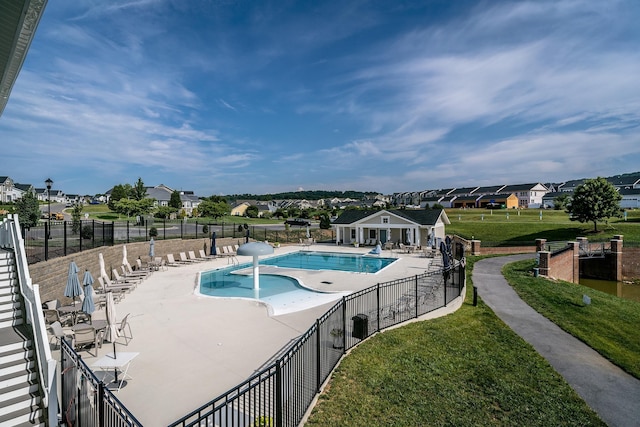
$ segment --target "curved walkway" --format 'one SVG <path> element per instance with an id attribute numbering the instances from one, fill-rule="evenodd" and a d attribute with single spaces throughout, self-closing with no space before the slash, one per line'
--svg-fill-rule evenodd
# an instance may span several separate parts
<path id="1" fill-rule="evenodd" d="M 531 258 L 530 254 L 488 258 L 475 263 L 472 278 L 482 299 L 509 327 L 535 348 L 538 353 L 542 355 L 600 417 L 610 426 L 640 426 L 640 381 L 618 368 L 581 341 L 566 332 L 531 308 L 520 298 L 502 275 L 501 270 L 505 264 L 516 261 Z"/>

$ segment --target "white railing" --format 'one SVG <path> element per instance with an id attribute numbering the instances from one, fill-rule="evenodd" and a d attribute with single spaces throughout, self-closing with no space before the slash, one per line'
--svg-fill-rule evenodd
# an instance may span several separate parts
<path id="1" fill-rule="evenodd" d="M 37 358 L 40 384 L 43 392 L 43 401 L 48 410 L 48 425 L 55 426 L 58 422 L 57 369 L 57 363 L 52 356 L 48 340 L 38 285 L 33 285 L 29 273 L 25 248 L 17 215 L 10 215 L 4 219 L 0 228 L 0 247 L 13 250 L 16 269 L 18 274 L 20 291 L 23 297 L 27 316 L 26 320 L 32 329 Z"/>

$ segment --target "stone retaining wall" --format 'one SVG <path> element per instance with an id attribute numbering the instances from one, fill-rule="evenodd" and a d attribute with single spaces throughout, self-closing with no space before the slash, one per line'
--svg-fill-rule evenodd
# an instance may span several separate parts
<path id="1" fill-rule="evenodd" d="M 29 269 L 33 284 L 39 284 L 42 302 L 54 299 L 58 299 L 64 303 L 72 301 L 63 295 L 66 284 L 70 262 L 75 261 L 79 269 L 79 278 L 81 282 L 86 269 L 90 271 L 95 281 L 94 287 L 100 286 L 97 282 L 100 271 L 98 254 L 102 252 L 107 272 L 111 277 L 111 270 L 115 268 L 121 273 L 120 267 L 123 259 L 123 244 L 112 246 L 105 246 L 29 265 Z M 179 259 L 179 253 L 193 250 L 199 256 L 199 249 L 206 249 L 207 255 L 210 250 L 210 239 L 206 238 L 183 240 L 179 239 L 163 240 L 156 240 L 154 246 L 155 256 L 162 256 L 166 261 L 166 254 L 172 253 L 175 259 Z M 127 259 L 131 265 L 135 268 L 136 259 L 141 258 L 146 263 L 149 259 L 149 242 L 126 243 Z M 216 239 L 216 246 L 219 247 L 244 243 L 244 239 L 232 238 Z"/>

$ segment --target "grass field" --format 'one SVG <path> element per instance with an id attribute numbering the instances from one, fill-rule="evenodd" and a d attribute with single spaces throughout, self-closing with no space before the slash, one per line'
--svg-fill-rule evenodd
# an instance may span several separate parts
<path id="1" fill-rule="evenodd" d="M 467 300 L 457 312 L 442 318 L 412 324 L 376 335 L 353 350 L 340 364 L 314 410 L 307 425 L 312 426 L 423 426 L 470 426 L 474 425 L 509 426 L 517 425 L 536 426 L 600 426 L 604 424 L 542 357 L 510 329 L 480 300 L 477 308 L 470 305 L 472 284 L 469 278 L 476 258 L 470 257 L 467 264 Z"/>
<path id="2" fill-rule="evenodd" d="M 447 234 L 455 234 L 468 239 L 474 238 L 483 241 L 482 246 L 509 246 L 532 245 L 536 238 L 543 238 L 549 241 L 562 241 L 573 240 L 577 237 L 586 237 L 591 241 L 607 241 L 615 235 L 623 234 L 625 245 L 640 245 L 640 210 L 633 210 L 627 211 L 627 219 L 612 218 L 607 222 L 598 223 L 598 233 L 593 233 L 593 224 L 570 221 L 568 214 L 562 211 L 546 210 L 497 210 L 475 209 L 445 209 L 451 223 L 446 228 Z"/>

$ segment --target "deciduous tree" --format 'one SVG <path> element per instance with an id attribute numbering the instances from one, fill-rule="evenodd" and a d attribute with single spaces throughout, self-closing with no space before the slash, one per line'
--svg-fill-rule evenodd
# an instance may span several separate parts
<path id="1" fill-rule="evenodd" d="M 573 221 L 578 221 L 583 223 L 590 222 L 594 223 L 594 232 L 597 232 L 597 221 L 612 217 L 622 217 L 622 212 L 619 203 L 622 198 L 615 186 L 610 183 L 604 178 L 599 177 L 594 179 L 588 179 L 576 188 L 566 211 L 571 215 L 570 218 Z"/>

